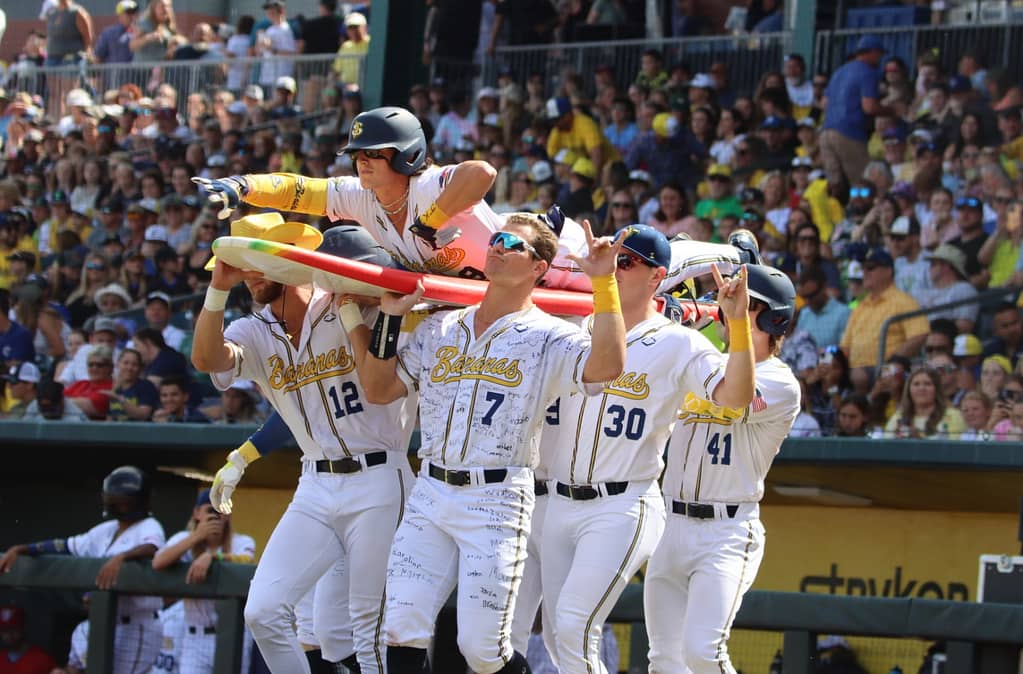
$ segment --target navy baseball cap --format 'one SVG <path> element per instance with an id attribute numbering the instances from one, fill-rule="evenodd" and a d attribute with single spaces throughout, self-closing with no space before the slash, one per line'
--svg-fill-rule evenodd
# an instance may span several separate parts
<path id="1" fill-rule="evenodd" d="M 855 53 L 857 54 L 869 51 L 876 51 L 886 52 L 887 50 L 879 36 L 867 34 L 860 38 L 856 44 Z"/>
<path id="2" fill-rule="evenodd" d="M 619 234 L 625 237 L 623 247 L 642 259 L 648 266 L 670 268 L 671 254 L 670 245 L 667 239 L 662 233 L 650 226 L 639 224 L 623 227 Z"/>
<path id="3" fill-rule="evenodd" d="M 897 142 L 905 141 L 908 137 L 908 130 L 903 124 L 898 124 L 884 130 L 882 134 L 882 141 L 894 140 Z"/>
<path id="4" fill-rule="evenodd" d="M 545 107 L 546 117 L 550 120 L 555 120 L 560 118 L 572 111 L 572 107 L 570 99 L 566 97 L 556 97 L 548 100 Z"/>
<path id="5" fill-rule="evenodd" d="M 787 126 L 785 122 L 782 118 L 772 115 L 770 115 L 764 119 L 760 126 L 761 129 L 766 130 L 776 130 L 783 129 Z"/>
<path id="6" fill-rule="evenodd" d="M 206 488 L 198 493 L 195 505 L 197 507 L 211 503 L 210 489 Z"/>
<path id="7" fill-rule="evenodd" d="M 870 248 L 866 253 L 863 260 L 864 265 L 871 264 L 881 266 L 893 267 L 894 263 L 893 259 L 889 253 L 884 248 L 875 246 Z"/>

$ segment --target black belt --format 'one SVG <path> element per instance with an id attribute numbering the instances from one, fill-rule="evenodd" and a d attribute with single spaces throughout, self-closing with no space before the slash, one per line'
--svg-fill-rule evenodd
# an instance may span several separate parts
<path id="1" fill-rule="evenodd" d="M 120 624 L 125 625 L 130 625 L 133 621 L 133 615 L 124 615 L 119 617 Z M 151 616 L 153 620 L 159 619 L 159 614 L 154 611 Z M 137 620 L 141 618 L 145 618 L 146 616 L 135 615 L 134 618 Z"/>
<path id="2" fill-rule="evenodd" d="M 316 472 L 322 473 L 341 474 L 348 474 L 360 472 L 363 468 L 363 464 L 357 458 L 351 457 L 344 457 L 344 458 L 333 460 L 319 460 L 315 461 L 315 466 Z M 386 451 L 370 452 L 363 455 L 366 468 L 386 464 L 388 456 Z"/>
<path id="3" fill-rule="evenodd" d="M 199 627 L 193 626 L 188 626 L 188 633 L 194 635 L 200 633 L 204 635 L 209 635 L 216 634 L 216 626 Z"/>
<path id="4" fill-rule="evenodd" d="M 548 495 L 549 491 L 546 481 L 540 480 L 534 480 L 534 490 L 535 496 L 541 496 Z"/>
<path id="5" fill-rule="evenodd" d="M 714 519 L 716 514 L 714 505 L 710 504 L 687 503 L 675 500 L 672 501 L 672 513 L 699 519 Z M 739 504 L 730 504 L 725 506 L 725 510 L 729 518 L 734 518 L 739 507 Z"/>
<path id="6" fill-rule="evenodd" d="M 471 478 L 472 474 L 470 470 L 451 470 L 442 468 L 431 463 L 428 469 L 428 473 L 430 477 L 454 486 L 466 486 L 471 484 L 472 480 Z M 484 484 L 497 483 L 502 482 L 507 478 L 508 469 L 483 469 Z"/>
<path id="7" fill-rule="evenodd" d="M 589 485 L 569 485 L 559 482 L 556 485 L 556 492 L 560 495 L 575 500 L 592 500 L 603 495 L 597 487 Z M 603 484 L 607 495 L 610 496 L 617 495 L 625 492 L 630 482 L 607 482 Z"/>

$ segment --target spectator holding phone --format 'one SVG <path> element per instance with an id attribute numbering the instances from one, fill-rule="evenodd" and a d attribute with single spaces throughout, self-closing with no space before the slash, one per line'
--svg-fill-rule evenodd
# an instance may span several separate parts
<path id="1" fill-rule="evenodd" d="M 251 563 L 255 556 L 255 542 L 250 536 L 232 531 L 230 515 L 218 513 L 210 504 L 210 489 L 205 489 L 199 493 L 186 529 L 173 535 L 151 560 L 154 571 L 166 569 L 179 562 L 189 564 L 185 582 L 191 584 L 204 582 L 213 563 L 223 561 Z M 215 652 L 217 616 L 215 599 L 186 599 L 184 601 L 185 632 L 179 671 L 196 674 L 213 673 L 213 660 Z M 247 658 L 243 657 L 242 671 L 248 671 Z"/>
<path id="2" fill-rule="evenodd" d="M 993 432 L 995 427 L 1000 423 L 1010 418 L 1013 404 L 1017 399 L 1023 399 L 1023 376 L 1017 375 L 1011 375 L 1005 382 L 993 399 L 995 402 L 988 421 L 988 429 Z"/>

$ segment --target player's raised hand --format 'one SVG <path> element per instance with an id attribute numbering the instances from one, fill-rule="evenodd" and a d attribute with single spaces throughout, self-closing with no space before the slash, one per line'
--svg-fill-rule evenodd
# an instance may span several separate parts
<path id="1" fill-rule="evenodd" d="M 616 272 L 617 256 L 622 248 L 625 237 L 620 235 L 616 240 L 609 237 L 594 237 L 589 219 L 584 219 L 582 224 L 587 244 L 587 255 L 583 257 L 568 255 L 568 259 L 575 263 L 580 269 L 590 277 L 612 275 Z"/>
<path id="2" fill-rule="evenodd" d="M 727 279 L 723 277 L 716 263 L 712 268 L 712 273 L 718 289 L 718 304 L 727 320 L 740 320 L 748 316 L 749 304 L 747 274 L 745 264 L 733 275 Z"/>
<path id="3" fill-rule="evenodd" d="M 226 219 L 241 204 L 241 199 L 247 192 L 247 185 L 243 176 L 234 176 L 226 178 L 212 180 L 207 178 L 194 177 L 190 179 L 206 193 L 208 202 L 221 207 L 218 215 L 218 219 Z"/>
<path id="4" fill-rule="evenodd" d="M 425 291 L 425 287 L 420 279 L 417 283 L 415 291 L 407 295 L 401 295 L 393 293 L 384 293 L 380 299 L 380 308 L 383 313 L 395 316 L 402 316 L 410 311 L 421 299 Z"/>
<path id="5" fill-rule="evenodd" d="M 249 271 L 243 270 L 228 264 L 221 259 L 217 258 L 212 274 L 211 285 L 215 289 L 228 291 L 236 285 L 246 280 L 255 280 L 263 278 L 263 273 L 259 271 Z"/>

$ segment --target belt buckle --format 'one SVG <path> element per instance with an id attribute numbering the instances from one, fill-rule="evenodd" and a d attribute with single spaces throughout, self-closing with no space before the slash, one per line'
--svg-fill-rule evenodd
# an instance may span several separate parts
<path id="1" fill-rule="evenodd" d="M 448 483 L 454 486 L 464 487 L 471 484 L 472 480 L 471 472 L 467 470 L 446 470 L 446 476 L 450 476 Z"/>
<path id="2" fill-rule="evenodd" d="M 600 494 L 599 490 L 590 486 L 582 485 L 570 485 L 569 488 L 571 497 L 575 500 L 592 500 L 598 497 Z"/>

